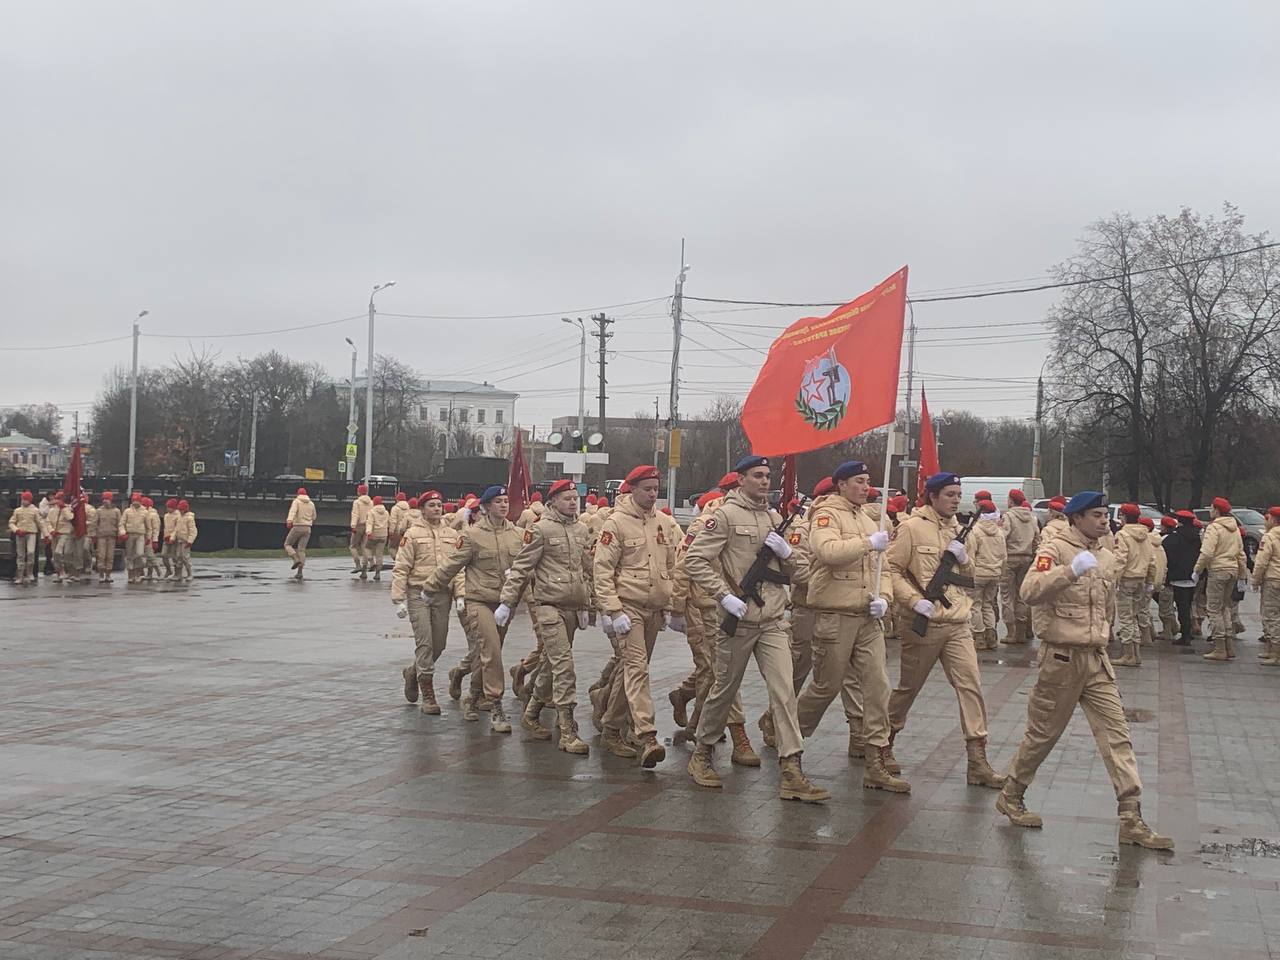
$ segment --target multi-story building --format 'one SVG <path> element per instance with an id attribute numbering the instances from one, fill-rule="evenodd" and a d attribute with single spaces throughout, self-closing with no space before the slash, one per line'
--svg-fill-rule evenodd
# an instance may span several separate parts
<path id="1" fill-rule="evenodd" d="M 514 441 L 515 402 L 520 394 L 500 389 L 487 382 L 441 379 L 419 379 L 405 400 L 405 420 L 428 428 L 435 436 L 435 443 L 439 451 L 450 456 L 508 456 Z M 335 384 L 340 399 L 345 400 L 347 395 L 347 380 Z M 357 398 L 363 400 L 364 378 L 359 376 L 356 381 Z M 472 449 L 459 449 L 459 444 L 469 445 Z"/>
<path id="2" fill-rule="evenodd" d="M 0 461 L 13 472 L 31 475 L 43 473 L 63 473 L 67 468 L 67 456 L 59 446 L 47 440 L 30 437 L 20 433 L 14 433 L 0 438 Z"/>

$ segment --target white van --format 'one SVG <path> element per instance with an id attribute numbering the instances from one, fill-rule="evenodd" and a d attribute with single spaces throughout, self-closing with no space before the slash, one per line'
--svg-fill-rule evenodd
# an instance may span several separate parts
<path id="1" fill-rule="evenodd" d="M 1025 494 L 1029 504 L 1045 496 L 1043 479 L 1033 477 L 1003 477 L 963 476 L 961 483 L 962 489 L 961 510 L 967 512 L 972 508 L 974 497 L 979 490 L 989 491 L 997 508 L 1003 512 L 1007 505 L 1009 490 L 1020 489 Z"/>

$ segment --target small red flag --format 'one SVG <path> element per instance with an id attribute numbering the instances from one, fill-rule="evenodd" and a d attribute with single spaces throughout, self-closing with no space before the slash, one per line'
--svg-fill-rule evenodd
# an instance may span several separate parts
<path id="1" fill-rule="evenodd" d="M 925 503 L 925 483 L 927 478 L 941 471 L 933 426 L 924 389 L 922 385 L 921 394 L 920 454 L 917 479 L 917 503 L 921 504 Z"/>
<path id="2" fill-rule="evenodd" d="M 514 522 L 526 508 L 530 495 L 530 481 L 528 467 L 523 453 L 522 438 L 522 430 L 516 425 L 515 430 L 515 440 L 512 453 L 507 490 L 510 505 L 508 517 Z"/>
<path id="3" fill-rule="evenodd" d="M 895 421 L 907 283 L 907 266 L 873 289 L 823 318 L 804 318 L 795 322 L 774 342 L 742 409 L 741 422 L 755 453 L 769 456 L 805 452 L 837 443 Z"/>
<path id="4" fill-rule="evenodd" d="M 71 460 L 64 481 L 63 491 L 65 503 L 73 508 L 73 527 L 76 537 L 85 537 L 86 530 L 85 498 L 82 487 L 82 469 L 81 450 L 79 442 L 75 441 Z"/>

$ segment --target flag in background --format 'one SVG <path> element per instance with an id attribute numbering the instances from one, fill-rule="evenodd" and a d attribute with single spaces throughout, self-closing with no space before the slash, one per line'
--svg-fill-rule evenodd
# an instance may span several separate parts
<path id="1" fill-rule="evenodd" d="M 922 506 L 925 501 L 925 483 L 928 478 L 941 470 L 932 420 L 929 411 L 924 386 L 921 390 L 921 409 L 920 454 L 917 478 L 917 504 Z"/>
<path id="2" fill-rule="evenodd" d="M 63 491 L 65 503 L 73 508 L 73 527 L 76 537 L 84 537 L 86 533 L 85 499 L 82 487 L 82 465 L 80 442 L 75 441 L 71 460 L 64 481 Z"/>
<path id="3" fill-rule="evenodd" d="M 510 503 L 509 516 L 514 522 L 526 508 L 530 495 L 530 475 L 523 451 L 522 440 L 523 431 L 518 425 L 515 429 L 515 438 L 510 465 L 507 492 Z"/>
<path id="4" fill-rule="evenodd" d="M 770 456 L 814 450 L 846 440 L 895 420 L 908 271 L 905 266 L 875 288 L 822 318 L 803 318 L 790 325 L 772 345 L 744 405 L 740 420 L 755 453 Z"/>

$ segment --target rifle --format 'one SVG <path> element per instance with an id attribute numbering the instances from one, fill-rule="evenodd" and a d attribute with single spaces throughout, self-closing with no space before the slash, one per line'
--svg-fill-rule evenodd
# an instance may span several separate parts
<path id="1" fill-rule="evenodd" d="M 759 585 L 763 582 L 782 584 L 789 584 L 789 578 L 783 573 L 772 568 L 771 564 L 776 556 L 767 544 L 762 544 L 754 561 L 742 579 L 739 587 L 740 599 L 753 602 L 760 607 L 764 607 L 764 601 L 759 592 Z M 721 627 L 726 636 L 734 636 L 739 623 L 739 618 L 732 614 L 727 613 Z M 786 515 L 773 531 L 781 536 L 800 511 L 796 511 Z"/>
<path id="2" fill-rule="evenodd" d="M 950 585 L 971 589 L 976 585 L 972 578 L 955 573 L 955 567 L 959 561 L 950 551 L 944 551 L 938 566 L 926 587 L 922 591 L 924 598 L 948 609 L 951 605 L 945 594 L 945 588 Z M 917 612 L 912 623 L 911 631 L 922 638 L 926 633 L 931 619 Z M 975 513 L 962 528 L 955 539 L 963 544 L 977 521 L 979 514 Z"/>

